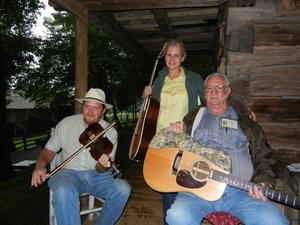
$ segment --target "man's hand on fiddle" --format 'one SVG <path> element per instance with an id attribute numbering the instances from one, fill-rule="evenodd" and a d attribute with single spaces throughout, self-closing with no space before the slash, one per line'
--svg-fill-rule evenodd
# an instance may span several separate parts
<path id="1" fill-rule="evenodd" d="M 186 130 L 186 127 L 183 121 L 178 121 L 180 122 L 170 123 L 170 129 L 174 132 L 178 133 L 182 132 Z"/>
<path id="2" fill-rule="evenodd" d="M 268 200 L 263 194 L 261 190 L 259 190 L 257 186 L 252 187 L 250 188 L 248 193 L 249 195 L 250 196 L 256 199 L 263 200 L 261 201 L 266 201 Z M 261 182 L 257 184 L 263 187 L 267 187 L 269 186 L 268 184 L 264 182 Z"/>
<path id="3" fill-rule="evenodd" d="M 102 154 L 97 161 L 96 166 L 96 170 L 99 172 L 104 172 L 108 170 L 111 166 L 113 161 L 113 159 L 111 159 L 108 155 L 104 154 Z"/>
<path id="4" fill-rule="evenodd" d="M 106 154 L 102 154 L 99 158 L 97 162 L 101 164 L 100 165 L 104 167 L 109 168 L 111 167 L 111 161 L 110 157 Z"/>

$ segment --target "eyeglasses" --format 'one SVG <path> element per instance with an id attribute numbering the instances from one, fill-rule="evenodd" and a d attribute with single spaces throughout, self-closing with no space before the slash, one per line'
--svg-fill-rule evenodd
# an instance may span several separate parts
<path id="1" fill-rule="evenodd" d="M 218 91 L 216 92 L 220 92 L 223 91 L 226 87 L 227 89 L 227 86 L 219 85 L 214 85 L 216 86 L 211 85 L 207 85 L 205 88 L 206 91 L 211 92 L 214 90 Z"/>

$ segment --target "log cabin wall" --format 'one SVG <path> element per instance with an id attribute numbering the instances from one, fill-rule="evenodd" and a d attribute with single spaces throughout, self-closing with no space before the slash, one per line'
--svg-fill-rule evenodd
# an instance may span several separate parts
<path id="1" fill-rule="evenodd" d="M 258 122 L 262 127 L 266 135 L 278 161 L 284 165 L 294 162 L 300 162 L 300 1 L 268 1 L 257 1 L 253 7 L 228 7 L 228 13 L 226 35 L 225 50 L 223 55 L 226 59 L 226 73 L 230 80 L 233 91 L 252 111 L 256 113 Z"/>

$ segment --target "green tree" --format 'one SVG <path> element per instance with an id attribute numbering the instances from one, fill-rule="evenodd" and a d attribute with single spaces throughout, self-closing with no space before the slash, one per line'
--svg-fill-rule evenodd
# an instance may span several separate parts
<path id="1" fill-rule="evenodd" d="M 39 40 L 39 44 L 36 51 L 36 64 L 24 73 L 17 74 L 15 77 L 14 87 L 23 93 L 25 97 L 34 101 L 37 108 L 50 108 L 54 115 L 56 121 L 67 115 L 71 114 L 73 110 L 74 82 L 74 25 L 73 27 L 74 20 L 72 16 L 67 13 L 53 13 L 53 19 L 49 18 L 45 19 L 44 24 L 48 30 L 46 35 L 43 39 Z"/>
<path id="2" fill-rule="evenodd" d="M 40 41 L 40 45 L 37 51 L 37 64 L 25 73 L 15 76 L 15 82 L 14 86 L 17 90 L 21 90 L 25 93 L 25 97 L 29 98 L 35 101 L 38 107 L 50 107 L 58 120 L 65 116 L 72 113 L 74 98 L 74 51 L 74 20 L 72 16 L 66 13 L 53 13 L 53 20 L 48 18 L 44 21 L 44 25 L 48 28 L 47 36 Z M 114 110 L 115 119 L 117 119 L 117 108 L 123 109 L 136 102 L 135 96 L 139 96 L 145 83 L 140 81 L 145 77 L 145 66 L 126 53 L 120 46 L 109 37 L 94 26 L 89 25 L 89 88 L 94 87 L 98 87 L 104 90 L 107 95 L 108 101 L 115 105 Z"/>
<path id="3" fill-rule="evenodd" d="M 10 153 L 10 142 L 11 138 L 9 134 L 9 131 L 6 120 L 6 91 L 9 83 L 14 75 L 23 73 L 34 59 L 33 53 L 35 48 L 36 40 L 31 33 L 31 28 L 36 22 L 38 11 L 44 5 L 38 0 L 1 0 L 0 5 L 0 85 L 0 141 L 1 145 L 0 174 L 0 179 L 3 180 L 15 175 L 11 166 Z"/>
<path id="4" fill-rule="evenodd" d="M 104 90 L 107 95 L 108 100 L 116 107 L 113 108 L 114 118 L 117 119 L 117 109 L 122 110 L 135 103 L 137 96 L 140 96 L 144 84 L 143 80 L 147 70 L 147 65 L 140 62 L 131 55 L 125 52 L 124 49 L 115 42 L 109 37 L 94 26 L 90 24 L 89 29 L 89 87 L 99 87 Z"/>

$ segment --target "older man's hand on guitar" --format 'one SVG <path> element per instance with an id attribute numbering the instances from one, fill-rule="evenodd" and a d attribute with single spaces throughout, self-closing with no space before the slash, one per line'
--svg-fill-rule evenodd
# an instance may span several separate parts
<path id="1" fill-rule="evenodd" d="M 267 201 L 269 199 L 267 198 L 263 195 L 263 194 L 261 190 L 259 190 L 257 186 L 253 186 L 255 187 L 249 188 L 249 196 L 254 197 L 252 198 L 258 199 L 263 201 Z M 260 186 L 270 188 L 270 185 L 269 184 L 264 182 L 261 182 L 257 184 L 260 185 Z"/>
<path id="2" fill-rule="evenodd" d="M 178 133 L 182 132 L 186 130 L 186 127 L 183 121 L 178 121 L 180 122 L 170 123 L 170 129 L 174 132 Z"/>

